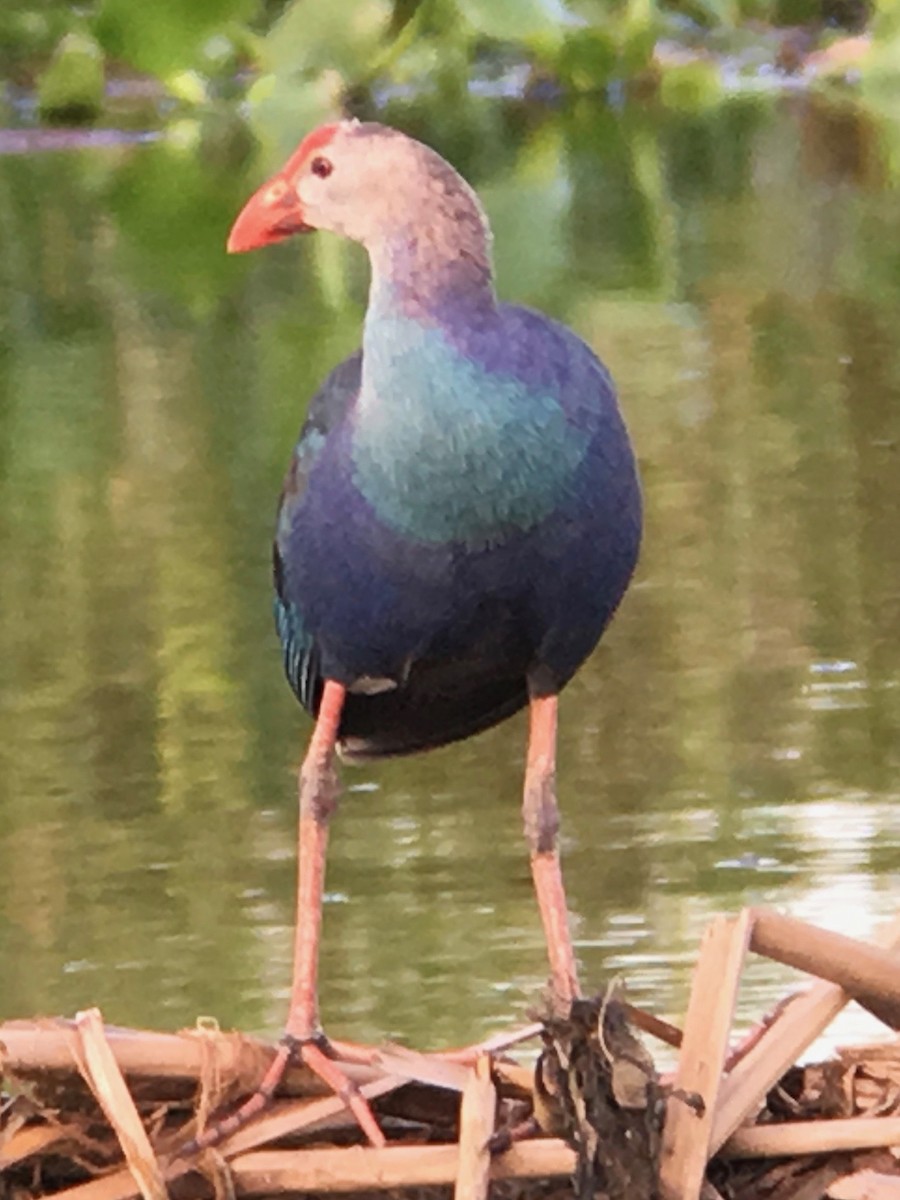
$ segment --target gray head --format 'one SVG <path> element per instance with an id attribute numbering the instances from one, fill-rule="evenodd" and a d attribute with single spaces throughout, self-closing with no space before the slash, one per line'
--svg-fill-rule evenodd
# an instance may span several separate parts
<path id="1" fill-rule="evenodd" d="M 251 196 L 235 222 L 228 241 L 229 251 L 242 251 L 277 242 L 296 233 L 319 229 L 335 232 L 365 245 L 376 264 L 386 246 L 421 239 L 435 243 L 441 259 L 458 254 L 488 266 L 489 229 L 481 204 L 470 185 L 434 150 L 398 131 L 379 124 L 348 120 L 320 127 L 305 138 L 284 166 Z"/>

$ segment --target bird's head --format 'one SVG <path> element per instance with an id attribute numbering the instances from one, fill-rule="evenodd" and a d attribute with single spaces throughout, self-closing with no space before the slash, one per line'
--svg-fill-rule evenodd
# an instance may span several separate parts
<path id="1" fill-rule="evenodd" d="M 371 251 L 399 230 L 411 237 L 426 236 L 429 229 L 438 237 L 453 236 L 463 245 L 473 241 L 486 242 L 486 222 L 478 199 L 463 178 L 432 149 L 395 130 L 379 124 L 348 120 L 320 127 L 306 137 L 284 165 L 252 195 L 236 219 L 228 239 L 229 252 L 246 251 L 283 240 L 293 234 L 316 229 L 329 230 L 365 244 Z"/>

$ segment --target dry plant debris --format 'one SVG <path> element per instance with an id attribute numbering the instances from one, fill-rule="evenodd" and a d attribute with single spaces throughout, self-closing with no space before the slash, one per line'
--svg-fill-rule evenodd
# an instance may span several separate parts
<path id="1" fill-rule="evenodd" d="M 6 1090 L 0 1102 L 0 1200 L 172 1200 L 341 1193 L 369 1200 L 390 1191 L 415 1200 L 483 1200 L 489 1193 L 501 1200 L 576 1197 L 591 1200 L 900 1200 L 900 1041 L 843 1049 L 827 1062 L 797 1066 L 797 1061 L 842 1006 L 855 997 L 894 1029 L 900 1024 L 900 918 L 885 928 L 872 947 L 763 909 L 747 909 L 734 919 L 715 918 L 703 939 L 683 1031 L 630 1006 L 615 986 L 594 1000 L 577 1001 L 565 1019 L 556 1014 L 524 1030 L 501 1034 L 467 1065 L 397 1047 L 382 1049 L 370 1067 L 348 1062 L 344 1068 L 371 1103 L 389 1144 L 383 1149 L 367 1149 L 345 1106 L 302 1067 L 292 1068 L 276 1104 L 214 1149 L 193 1157 L 180 1153 L 207 1123 L 238 1105 L 251 1092 L 275 1052 L 267 1043 L 207 1026 L 175 1035 L 106 1027 L 95 1009 L 68 1020 L 13 1021 L 0 1025 L 0 1065 Z M 732 1037 L 732 1018 L 744 960 L 749 952 L 765 954 L 818 977 L 807 990 L 786 999 L 737 1045 Z M 636 1027 L 681 1048 L 675 1077 L 660 1080 Z M 535 1066 L 509 1059 L 508 1050 L 522 1037 L 539 1035 L 543 1045 Z"/>

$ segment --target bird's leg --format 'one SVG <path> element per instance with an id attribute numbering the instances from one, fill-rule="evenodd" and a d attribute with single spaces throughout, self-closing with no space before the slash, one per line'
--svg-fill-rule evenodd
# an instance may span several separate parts
<path id="1" fill-rule="evenodd" d="M 554 696 L 531 696 L 529 713 L 530 717 L 523 809 L 525 831 L 530 853 L 531 870 L 550 960 L 553 999 L 566 1013 L 579 993 L 576 964 L 569 927 L 568 912 L 558 849 L 559 819 L 555 783 L 558 699 Z"/>
<path id="2" fill-rule="evenodd" d="M 553 1007 L 566 1017 L 579 992 L 576 963 L 569 927 L 567 904 L 561 871 L 558 847 L 559 816 L 555 792 L 555 774 L 558 700 L 553 696 L 530 697 L 530 720 L 523 806 L 525 832 L 529 847 L 532 874 L 550 962 Z M 437 1058 L 466 1064 L 472 1063 L 479 1053 L 503 1048 L 503 1042 L 495 1043 L 493 1039 L 476 1046 L 438 1053 Z M 539 1032 L 539 1027 L 529 1025 L 521 1033 L 529 1037 Z"/>
<path id="3" fill-rule="evenodd" d="M 338 782 L 334 762 L 337 738 L 346 689 L 330 679 L 325 684 L 314 731 L 299 774 L 298 877 L 293 979 L 288 1019 L 279 1049 L 254 1094 L 231 1116 L 204 1131 L 195 1141 L 181 1150 L 181 1157 L 217 1143 L 239 1129 L 269 1105 L 291 1062 L 297 1056 L 349 1106 L 371 1143 L 382 1147 L 386 1142 L 365 1099 L 328 1052 L 329 1047 L 319 1028 L 317 993 L 319 946 L 329 821 L 337 806 Z"/>
<path id="4" fill-rule="evenodd" d="M 330 820 L 336 808 L 339 789 L 334 758 L 346 688 L 330 679 L 325 684 L 315 728 L 299 776 L 298 880 L 293 979 L 288 1019 L 282 1041 L 283 1058 L 282 1075 L 294 1053 L 299 1051 L 305 1064 L 312 1070 L 348 1105 L 373 1145 L 385 1145 L 384 1138 L 367 1103 L 353 1083 L 328 1055 L 318 1022 L 318 967 L 327 844 Z"/>
<path id="5" fill-rule="evenodd" d="M 300 1043 L 311 1041 L 319 1033 L 317 995 L 319 950 L 326 855 L 330 820 L 336 808 L 339 790 L 334 762 L 336 745 L 345 689 L 334 681 L 326 681 L 316 723 L 298 778 L 299 813 L 297 906 L 295 932 L 293 978 L 285 1039 Z"/>

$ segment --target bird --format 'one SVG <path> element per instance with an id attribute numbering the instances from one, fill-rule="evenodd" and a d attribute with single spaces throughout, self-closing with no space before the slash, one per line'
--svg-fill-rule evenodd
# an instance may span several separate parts
<path id="1" fill-rule="evenodd" d="M 246 252 L 313 231 L 327 231 L 363 245 L 372 268 L 360 349 L 332 370 L 310 402 L 281 492 L 274 542 L 275 617 L 288 683 L 315 723 L 299 774 L 298 888 L 293 981 L 284 1039 L 258 1095 L 271 1096 L 292 1056 L 301 1058 L 343 1096 L 351 1092 L 318 1025 L 318 961 L 327 840 L 339 792 L 337 762 L 410 755 L 474 736 L 527 707 L 529 714 L 522 811 L 532 876 L 549 956 L 551 996 L 564 1007 L 580 994 L 559 855 L 556 762 L 558 696 L 599 641 L 625 593 L 637 563 L 642 531 L 642 498 L 636 459 L 608 370 L 577 333 L 537 311 L 497 300 L 489 223 L 474 189 L 430 146 L 386 125 L 342 118 L 310 132 L 281 168 L 249 197 L 230 230 L 227 251 Z M 351 1105 L 373 1143 L 381 1133 L 358 1094 Z"/>

